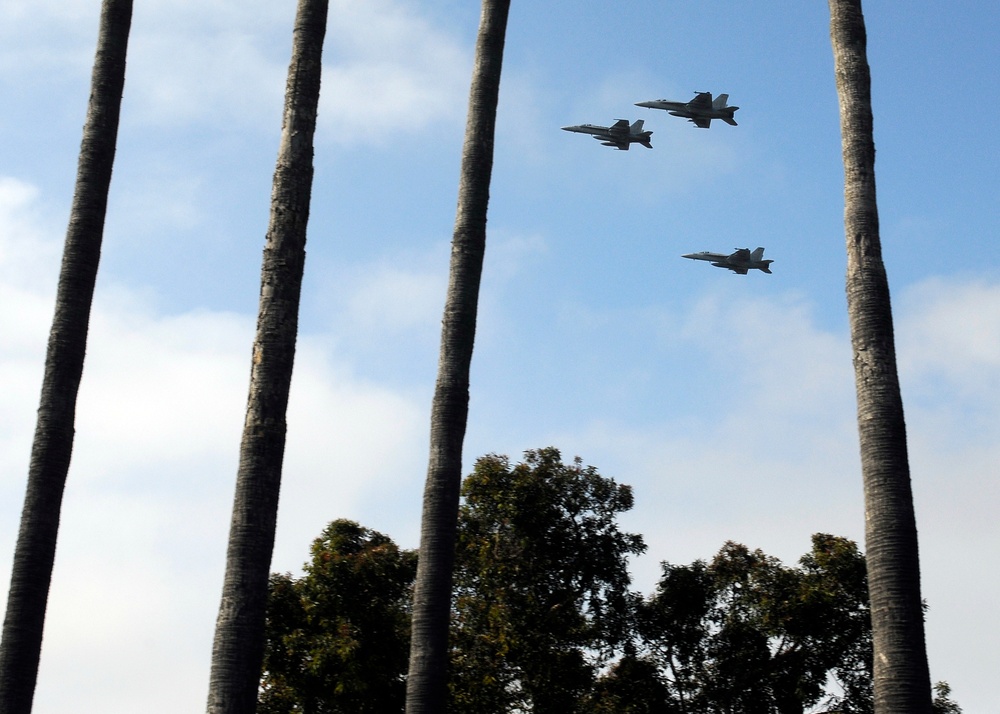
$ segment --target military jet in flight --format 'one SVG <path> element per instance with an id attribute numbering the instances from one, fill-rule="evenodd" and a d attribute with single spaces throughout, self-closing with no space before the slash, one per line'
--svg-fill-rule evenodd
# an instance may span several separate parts
<path id="1" fill-rule="evenodd" d="M 604 145 L 627 151 L 632 143 L 638 143 L 648 148 L 652 148 L 650 141 L 652 131 L 642 131 L 644 120 L 637 120 L 630 126 L 627 119 L 620 119 L 610 127 L 606 127 L 589 124 L 561 127 L 565 131 L 590 134 Z"/>
<path id="2" fill-rule="evenodd" d="M 774 260 L 763 260 L 764 247 L 758 247 L 752 252 L 747 248 L 736 249 L 734 253 L 728 255 L 710 252 L 702 252 L 682 255 L 682 257 L 690 259 L 708 261 L 714 266 L 728 269 L 738 274 L 746 275 L 749 269 L 758 269 L 765 273 L 772 274 L 769 266 Z"/>
<path id="3" fill-rule="evenodd" d="M 738 125 L 733 117 L 734 113 L 739 107 L 727 105 L 729 94 L 721 94 L 713 100 L 712 92 L 698 92 L 693 100 L 686 102 L 681 102 L 666 100 L 654 100 L 636 103 L 636 106 L 665 110 L 671 115 L 686 118 L 700 128 L 710 128 L 712 119 L 719 119 L 733 126 Z"/>

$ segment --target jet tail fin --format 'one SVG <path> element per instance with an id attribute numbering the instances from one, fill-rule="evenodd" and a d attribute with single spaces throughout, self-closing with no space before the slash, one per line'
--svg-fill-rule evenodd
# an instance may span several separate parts
<path id="1" fill-rule="evenodd" d="M 729 94 L 721 94 L 713 101 L 712 108 L 718 112 L 723 112 L 723 115 L 716 117 L 731 125 L 736 126 L 737 124 L 733 117 L 734 113 L 739 107 L 731 106 L 728 105 Z"/>
<path id="2" fill-rule="evenodd" d="M 630 127 L 630 134 L 637 134 L 641 133 L 644 124 L 644 120 L 640 119 L 635 121 Z"/>
<path id="3" fill-rule="evenodd" d="M 771 274 L 770 265 L 774 260 L 763 260 L 764 248 L 762 247 L 757 247 L 751 254 L 751 260 L 755 265 L 752 267 L 758 267 L 763 273 Z"/>

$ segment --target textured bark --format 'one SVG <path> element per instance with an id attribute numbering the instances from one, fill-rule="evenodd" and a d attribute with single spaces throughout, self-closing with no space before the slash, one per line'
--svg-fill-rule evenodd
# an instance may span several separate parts
<path id="1" fill-rule="evenodd" d="M 443 318 L 438 373 L 432 406 L 429 462 L 424 494 L 418 570 L 415 586 L 406 710 L 410 714 L 438 714 L 445 710 L 448 634 L 463 446 L 468 414 L 470 369 L 474 343 L 479 290 L 485 251 L 487 211 L 493 156 L 495 125 L 509 0 L 483 0 L 461 165 L 457 212 L 452 244 L 449 283 Z"/>
<path id="2" fill-rule="evenodd" d="M 859 430 L 866 513 L 866 549 L 874 644 L 875 714 L 922 714 L 931 712 L 931 692 L 925 646 L 919 570 L 918 543 L 908 463 L 905 424 L 897 372 L 888 281 L 881 256 L 874 172 L 875 156 L 869 70 L 866 55 L 866 35 L 860 0 L 830 0 L 831 32 L 840 109 L 845 175 L 845 226 L 847 250 L 847 295 L 857 392 Z"/>
<path id="3" fill-rule="evenodd" d="M 76 402 L 84 364 L 90 312 L 97 273 L 116 144 L 133 0 L 104 0 L 102 7 L 98 42 L 92 74 L 91 93 L 79 158 L 77 175 L 57 291 L 55 312 L 48 342 L 40 402 L 29 467 L 28 482 L 14 558 L 0 653 L 0 714 L 25 714 L 31 710 L 37 677 L 46 608 L 53 567 L 62 499 L 73 447 Z"/>
<path id="4" fill-rule="evenodd" d="M 273 182 L 270 222 L 264 249 L 257 330 L 252 355 L 251 376 L 227 555 L 227 564 L 215 635 L 207 710 L 212 714 L 244 714 L 255 711 L 264 647 L 264 623 L 269 570 L 273 547 L 286 431 L 286 412 L 293 368 L 313 173 L 313 143 L 320 86 L 322 47 L 326 29 L 328 0 L 299 0 L 286 91 L 282 134 Z"/>

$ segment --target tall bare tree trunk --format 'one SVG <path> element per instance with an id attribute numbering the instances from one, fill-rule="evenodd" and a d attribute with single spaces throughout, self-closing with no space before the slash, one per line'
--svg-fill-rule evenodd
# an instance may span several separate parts
<path id="1" fill-rule="evenodd" d="M 931 710 L 931 691 L 925 647 L 917 535 L 909 473 L 904 416 L 897 372 L 888 281 L 881 256 L 874 170 L 875 155 L 869 69 L 866 56 L 866 33 L 860 0 L 829 0 L 836 80 L 840 104 L 845 182 L 845 225 L 847 252 L 847 295 L 855 368 L 860 442 L 866 513 L 866 551 L 874 644 L 875 714 L 928 714 Z"/>
<path id="2" fill-rule="evenodd" d="M 445 711 L 449 621 L 463 446 L 468 414 L 470 368 L 474 344 L 479 290 L 485 250 L 487 213 L 492 166 L 496 117 L 505 37 L 510 0 L 483 0 L 463 149 L 456 221 L 453 235 L 449 283 L 444 312 L 437 381 L 432 406 L 429 464 L 424 493 L 420 548 L 415 592 L 406 709 L 409 714 L 438 714 Z"/>
<path id="3" fill-rule="evenodd" d="M 313 145 L 321 76 L 321 56 L 327 21 L 328 0 L 299 0 L 286 91 L 282 134 L 273 183 L 270 221 L 263 258 L 258 323 L 252 358 L 251 376 L 227 555 L 227 565 L 215 635 L 207 709 L 210 714 L 246 714 L 255 710 L 264 648 L 264 622 L 269 570 L 274 540 L 286 430 L 286 412 L 293 368 L 313 173 Z"/>
<path id="4" fill-rule="evenodd" d="M 46 608 L 54 561 L 62 499 L 72 453 L 76 402 L 84 363 L 91 307 L 99 263 L 108 196 L 115 154 L 133 0 L 103 0 L 99 35 L 92 74 L 91 93 L 79 158 L 77 175 L 56 298 L 55 312 L 48 343 L 39 410 L 30 461 L 27 488 L 14 558 L 0 653 L 0 714 L 27 714 L 31 710 L 38 669 Z"/>

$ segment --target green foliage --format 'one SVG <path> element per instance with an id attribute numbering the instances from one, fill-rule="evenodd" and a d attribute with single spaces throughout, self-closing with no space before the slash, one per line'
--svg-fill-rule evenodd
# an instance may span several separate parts
<path id="1" fill-rule="evenodd" d="M 785 567 L 777 559 L 733 542 L 727 543 L 709 564 L 699 560 L 686 567 L 663 563 L 663 574 L 655 594 L 640 605 L 636 622 L 645 651 L 640 659 L 653 667 L 646 680 L 664 684 L 667 694 L 649 705 L 662 707 L 648 711 L 709 712 L 740 712 L 746 714 L 799 714 L 822 700 L 844 712 L 860 712 L 870 705 L 870 646 L 864 558 L 850 540 L 819 534 L 813 537 L 813 547 L 796 568 Z M 830 674 L 841 682 L 845 694 L 838 698 L 825 693 Z"/>
<path id="2" fill-rule="evenodd" d="M 491 455 L 479 459 L 463 487 L 464 503 L 460 512 L 455 584 L 455 610 L 452 637 L 452 710 L 479 714 L 519 711 L 571 713 L 578 710 L 594 682 L 598 666 L 628 639 L 632 606 L 637 597 L 628 590 L 627 556 L 645 551 L 641 536 L 619 531 L 615 518 L 634 505 L 631 489 L 599 475 L 594 467 L 584 467 L 579 459 L 564 465 L 556 448 L 527 451 L 523 463 L 511 465 L 506 456 Z"/>
<path id="3" fill-rule="evenodd" d="M 295 712 L 318 714 L 402 711 L 405 692 L 404 678 L 407 665 L 410 591 L 415 573 L 416 553 L 402 551 L 386 536 L 344 519 L 332 522 L 312 545 L 312 557 L 302 578 L 279 574 L 271 576 L 266 627 L 266 652 L 257 714 L 288 714 Z"/>
<path id="4" fill-rule="evenodd" d="M 590 714 L 673 714 L 685 711 L 675 705 L 670 689 L 660 672 L 658 665 L 649 658 L 637 657 L 633 652 L 624 656 L 605 674 L 596 681 L 584 711 Z"/>
<path id="5" fill-rule="evenodd" d="M 576 460 L 566 465 L 555 448 L 527 452 L 521 464 L 493 454 L 479 459 L 464 483 L 459 521 L 451 644 L 450 711 L 460 714 L 530 712 L 541 714 L 800 714 L 807 711 L 847 714 L 872 714 L 871 632 L 864 557 L 850 540 L 823 534 L 813 535 L 811 550 L 792 568 L 759 551 L 729 541 L 712 560 L 680 565 L 665 563 L 655 592 L 646 599 L 629 590 L 628 557 L 645 551 L 641 536 L 619 531 L 616 517 L 632 507 L 632 491 Z M 346 520 L 332 522 L 314 544 L 303 578 L 274 574 L 270 582 L 265 663 L 258 714 L 402 712 L 408 647 L 409 611 L 417 554 L 400 550 L 388 537 Z M 961 714 L 945 682 L 935 685 L 934 714 Z"/>
<path id="6" fill-rule="evenodd" d="M 932 702 L 932 711 L 936 714 L 962 714 L 962 710 L 960 706 L 950 698 L 951 688 L 947 682 L 942 681 L 934 684 L 933 688 L 934 694 L 934 698 Z"/>

